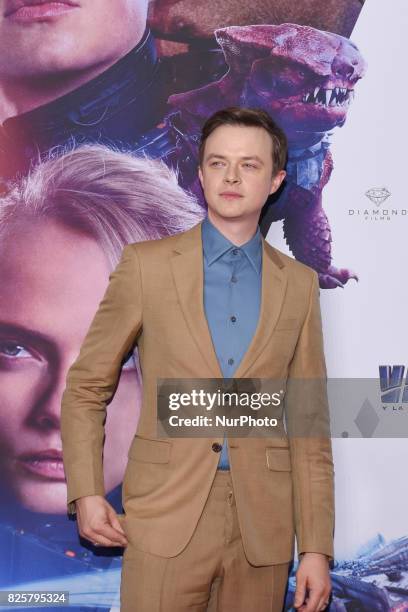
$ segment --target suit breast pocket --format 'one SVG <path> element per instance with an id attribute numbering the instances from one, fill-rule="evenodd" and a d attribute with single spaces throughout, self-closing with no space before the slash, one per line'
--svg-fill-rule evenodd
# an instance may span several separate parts
<path id="1" fill-rule="evenodd" d="M 272 342 L 274 349 L 278 351 L 281 355 L 285 355 L 288 359 L 292 358 L 300 333 L 300 327 L 301 323 L 298 318 L 282 318 L 277 322 L 272 335 Z"/>
<path id="2" fill-rule="evenodd" d="M 289 449 L 280 447 L 272 447 L 270 448 L 266 448 L 266 464 L 268 469 L 272 471 L 286 472 L 290 472 L 292 468 L 291 465 L 291 460 L 290 453 Z"/>
<path id="3" fill-rule="evenodd" d="M 297 318 L 293 317 L 291 318 L 280 318 L 277 323 L 275 329 L 276 331 L 287 330 L 291 330 L 295 331 L 299 330 L 300 326 L 300 322 Z"/>

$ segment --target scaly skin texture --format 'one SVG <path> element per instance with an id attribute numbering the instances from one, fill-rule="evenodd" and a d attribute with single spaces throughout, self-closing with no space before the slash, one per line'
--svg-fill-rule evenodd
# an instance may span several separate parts
<path id="1" fill-rule="evenodd" d="M 171 96 L 168 103 L 182 118 L 185 133 L 198 134 L 206 118 L 218 109 L 233 105 L 265 108 L 286 132 L 289 143 L 286 185 L 281 196 L 268 212 L 268 221 L 283 219 L 286 240 L 295 257 L 318 271 L 321 288 L 342 287 L 351 278 L 357 279 L 356 274 L 350 270 L 337 268 L 331 264 L 331 232 L 327 216 L 322 207 L 322 190 L 329 180 L 333 165 L 329 149 L 328 132 L 344 125 L 349 105 L 354 95 L 355 84 L 365 73 L 365 62 L 354 44 L 342 36 L 294 24 L 283 24 L 278 26 L 268 25 L 236 26 L 217 30 L 215 34 L 230 69 L 221 79 L 197 90 Z"/>
<path id="2" fill-rule="evenodd" d="M 217 28 L 223 27 L 252 24 L 278 24 L 289 22 L 310 26 L 321 30 L 325 30 L 350 37 L 365 0 L 310 0 L 299 2 L 292 0 L 253 0 L 246 2 L 239 0 L 208 0 L 201 2 L 194 0 L 149 0 L 149 23 L 158 38 L 186 43 L 192 46 L 211 41 Z"/>

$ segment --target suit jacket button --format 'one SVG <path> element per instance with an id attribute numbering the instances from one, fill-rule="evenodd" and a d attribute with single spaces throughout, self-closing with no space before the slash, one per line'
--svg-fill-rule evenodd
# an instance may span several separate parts
<path id="1" fill-rule="evenodd" d="M 222 445 L 218 443 L 213 443 L 212 446 L 212 450 L 215 452 L 221 452 L 222 448 Z"/>

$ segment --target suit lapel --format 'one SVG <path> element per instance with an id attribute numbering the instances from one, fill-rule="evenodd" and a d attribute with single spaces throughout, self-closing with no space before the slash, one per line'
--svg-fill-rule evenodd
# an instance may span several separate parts
<path id="1" fill-rule="evenodd" d="M 190 230 L 181 234 L 178 238 L 171 260 L 172 271 L 180 303 L 188 328 L 214 377 L 219 378 L 223 377 L 213 344 L 204 309 L 203 289 L 204 285 L 202 240 L 201 231 L 201 222 Z M 268 343 L 277 322 L 282 307 L 287 285 L 287 277 L 283 263 L 274 249 L 262 238 L 262 282 L 260 311 L 257 328 L 250 344 L 234 375 L 236 378 L 244 376 Z"/>
<path id="2" fill-rule="evenodd" d="M 234 377 L 239 378 L 245 375 L 267 345 L 273 332 L 279 317 L 285 296 L 287 284 L 287 275 L 283 263 L 274 249 L 262 237 L 262 280 L 260 314 L 259 312 L 258 324 L 251 342 L 236 371 Z"/>
<path id="3" fill-rule="evenodd" d="M 215 378 L 222 378 L 222 374 L 214 348 L 204 309 L 203 290 L 204 283 L 203 264 L 203 254 L 201 232 L 201 222 L 190 230 L 181 234 L 171 260 L 173 275 L 182 311 L 191 334 Z"/>

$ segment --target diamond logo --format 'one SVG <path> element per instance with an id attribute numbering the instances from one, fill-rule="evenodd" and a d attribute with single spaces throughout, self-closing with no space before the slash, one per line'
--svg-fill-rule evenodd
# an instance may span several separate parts
<path id="1" fill-rule="evenodd" d="M 380 420 L 375 410 L 370 401 L 366 399 L 361 407 L 357 416 L 354 421 L 356 425 L 362 436 L 362 437 L 371 438 L 377 427 L 380 421 Z"/>
<path id="2" fill-rule="evenodd" d="M 384 187 L 380 188 L 372 188 L 365 192 L 365 195 L 369 198 L 371 202 L 378 206 L 387 200 L 391 193 L 387 188 Z"/>

